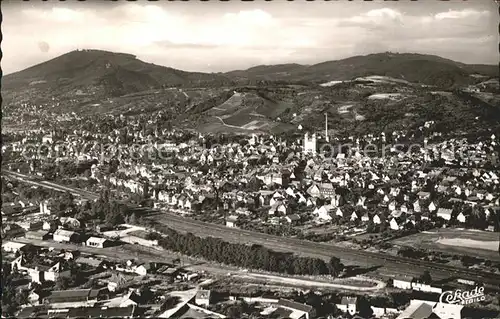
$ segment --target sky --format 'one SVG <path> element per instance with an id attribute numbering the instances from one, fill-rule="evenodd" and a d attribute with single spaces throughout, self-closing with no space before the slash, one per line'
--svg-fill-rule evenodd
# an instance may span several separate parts
<path id="1" fill-rule="evenodd" d="M 3 37 L 1 66 L 4 74 L 15 72 L 77 49 L 96 49 L 133 54 L 144 61 L 188 71 L 217 72 L 248 68 L 256 65 L 292 63 L 310 64 L 385 51 L 432 54 L 466 63 L 495 64 L 499 62 L 498 5 L 493 0 L 445 1 L 431 0 L 409 1 L 325 1 L 307 2 L 298 0 L 291 2 L 281 0 L 248 2 L 234 1 L 146 2 L 69 1 L 25 2 L 12 0 L 1 2 L 3 15 L 2 28 Z"/>

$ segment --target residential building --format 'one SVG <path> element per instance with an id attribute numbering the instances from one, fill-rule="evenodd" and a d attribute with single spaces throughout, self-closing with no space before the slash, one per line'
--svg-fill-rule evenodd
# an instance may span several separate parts
<path id="1" fill-rule="evenodd" d="M 452 216 L 452 209 L 440 208 L 439 208 L 437 212 L 437 217 L 443 218 L 444 220 L 449 221 L 451 220 Z"/>
<path id="2" fill-rule="evenodd" d="M 401 289 L 410 290 L 412 289 L 412 285 L 413 279 L 412 277 L 400 276 L 398 276 L 393 279 L 393 287 Z"/>
<path id="3" fill-rule="evenodd" d="M 71 306 L 80 305 L 93 305 L 97 300 L 102 290 L 88 288 L 90 289 L 79 289 L 56 291 L 52 291 L 50 295 L 44 298 L 43 297 L 43 302 L 54 306 L 54 304 L 62 304 L 61 307 L 65 305 Z"/>
<path id="4" fill-rule="evenodd" d="M 298 214 L 292 214 L 285 217 L 285 218 L 288 223 L 295 223 L 299 222 L 301 218 L 300 217 Z"/>
<path id="5" fill-rule="evenodd" d="M 136 306 L 129 306 L 125 307 L 88 307 L 68 308 L 65 314 L 66 318 L 133 318 L 136 310 Z M 62 314 L 60 311 L 58 314 Z"/>
<path id="6" fill-rule="evenodd" d="M 286 299 L 279 299 L 278 303 L 277 303 L 279 307 L 291 310 L 297 315 L 293 317 L 307 319 L 314 318 L 316 315 L 315 310 L 312 306 L 305 304 Z"/>
<path id="7" fill-rule="evenodd" d="M 463 212 L 460 212 L 457 216 L 457 221 L 459 221 L 461 223 L 465 223 L 467 219 L 466 215 L 463 214 Z"/>
<path id="8" fill-rule="evenodd" d="M 66 230 L 62 229 L 58 229 L 54 232 L 53 236 L 53 240 L 57 242 L 65 242 L 67 243 L 72 242 L 76 242 L 79 238 L 79 234 L 73 231 Z"/>
<path id="9" fill-rule="evenodd" d="M 98 248 L 103 248 L 111 246 L 112 242 L 104 238 L 98 237 L 90 237 L 85 241 L 86 246 Z"/>
<path id="10" fill-rule="evenodd" d="M 342 297 L 341 302 L 341 303 L 336 305 L 339 310 L 345 313 L 349 313 L 352 317 L 357 311 L 357 297 Z"/>
<path id="11" fill-rule="evenodd" d="M 239 217 L 236 215 L 232 215 L 226 218 L 226 226 L 229 227 L 233 227 L 231 228 L 237 227 L 237 222 Z"/>
<path id="12" fill-rule="evenodd" d="M 202 289 L 197 291 L 195 298 L 195 303 L 200 306 L 204 306 L 207 307 L 210 305 L 211 301 L 211 291 L 209 290 L 204 290 Z"/>

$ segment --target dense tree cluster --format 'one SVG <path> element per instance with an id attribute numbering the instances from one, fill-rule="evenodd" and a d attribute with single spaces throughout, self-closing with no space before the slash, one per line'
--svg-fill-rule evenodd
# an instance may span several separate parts
<path id="1" fill-rule="evenodd" d="M 277 252 L 258 245 L 252 245 L 238 244 L 226 242 L 219 238 L 215 238 L 211 237 L 205 238 L 198 237 L 190 233 L 186 234 L 182 234 L 172 229 L 167 228 L 160 230 L 168 236 L 164 237 L 155 236 L 159 241 L 159 245 L 166 249 L 191 256 L 198 256 L 213 261 L 249 268 L 290 274 L 305 275 L 323 275 L 325 274 L 336 275 L 344 268 L 338 258 L 332 257 L 331 261 L 327 263 L 320 258 L 300 257 L 296 256 L 290 253 Z"/>
<path id="2" fill-rule="evenodd" d="M 19 307 L 27 302 L 28 296 L 26 289 L 20 292 L 16 291 L 16 289 L 13 284 L 16 274 L 11 271 L 11 266 L 7 263 L 2 263 L 2 276 L 1 280 L 2 292 L 2 317 L 12 317 Z"/>

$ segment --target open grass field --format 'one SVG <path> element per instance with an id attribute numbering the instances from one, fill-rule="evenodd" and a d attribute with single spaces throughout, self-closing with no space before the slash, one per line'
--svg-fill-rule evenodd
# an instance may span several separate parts
<path id="1" fill-rule="evenodd" d="M 469 230 L 457 228 L 451 229 L 442 229 L 419 233 L 394 240 L 393 244 L 403 245 L 412 247 L 465 255 L 493 260 L 500 260 L 500 256 L 498 253 L 499 237 L 499 233 L 475 230 Z"/>

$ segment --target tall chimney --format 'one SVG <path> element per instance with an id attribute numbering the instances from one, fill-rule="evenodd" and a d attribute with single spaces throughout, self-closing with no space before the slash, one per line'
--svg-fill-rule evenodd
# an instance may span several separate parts
<path id="1" fill-rule="evenodd" d="M 325 114 L 325 138 L 326 142 L 329 142 L 328 129 L 328 115 L 325 111 L 324 116 Z"/>

